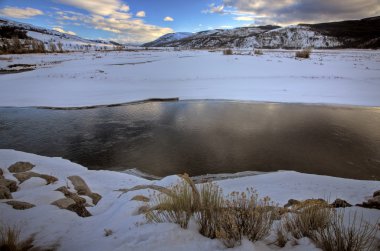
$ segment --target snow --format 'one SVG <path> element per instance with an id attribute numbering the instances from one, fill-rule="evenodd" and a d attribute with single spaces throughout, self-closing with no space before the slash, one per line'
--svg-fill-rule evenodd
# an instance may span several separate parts
<path id="1" fill-rule="evenodd" d="M 0 68 L 6 69 L 10 64 L 37 64 L 37 70 L 21 73 L 0 75 L 0 106 L 45 106 L 70 107 L 121 103 L 154 98 L 165 98 L 178 97 L 183 100 L 196 99 L 220 99 L 248 101 L 290 102 L 374 106 L 380 106 L 380 51 L 362 50 L 314 50 L 310 59 L 301 60 L 294 58 L 294 51 L 280 50 L 264 50 L 264 56 L 238 55 L 224 56 L 221 51 L 212 52 L 201 51 L 141 50 L 139 51 L 74 53 L 54 54 L 6 55 L 0 57 Z M 250 51 L 236 51 L 247 55 Z"/>
<path id="2" fill-rule="evenodd" d="M 138 208 L 143 202 L 131 201 L 132 197 L 138 194 L 149 196 L 153 193 L 146 190 L 129 192 L 119 197 L 120 192 L 114 191 L 121 188 L 130 188 L 136 185 L 149 184 L 154 184 L 162 186 L 169 186 L 179 181 L 178 176 L 169 176 L 157 181 L 151 181 L 128 174 L 109 171 L 92 171 L 62 158 L 51 158 L 10 150 L 0 150 L 0 165 L 7 179 L 16 179 L 8 172 L 7 167 L 18 161 L 28 161 L 36 165 L 33 169 L 34 172 L 52 175 L 58 178 L 57 183 L 46 185 L 36 177 L 22 184 L 17 192 L 13 193 L 14 199 L 25 201 L 35 204 L 34 208 L 21 211 L 12 209 L 9 205 L 0 202 L 0 223 L 22 226 L 21 238 L 25 238 L 35 233 L 36 245 L 51 245 L 58 244 L 58 250 L 185 250 L 226 250 L 219 240 L 211 240 L 200 235 L 194 222 L 185 230 L 174 224 L 165 223 L 159 224 L 148 224 L 143 216 L 136 214 Z M 248 187 L 252 187 L 257 190 L 260 196 L 269 195 L 275 203 L 284 204 L 288 199 L 325 198 L 332 200 L 337 197 L 344 199 L 353 204 L 362 202 L 376 190 L 380 187 L 380 181 L 362 181 L 284 171 L 245 177 L 233 178 L 216 182 L 226 194 L 232 191 L 244 191 Z M 60 209 L 49 204 L 55 200 L 63 197 L 63 193 L 53 191 L 58 187 L 68 185 L 73 192 L 73 187 L 67 176 L 78 175 L 84 179 L 93 192 L 99 193 L 103 197 L 97 205 L 87 208 L 93 216 L 86 218 L 81 218 L 72 212 Z M 253 244 L 247 240 L 243 240 L 242 245 L 230 250 L 279 250 L 276 246 L 268 244 L 269 240 L 260 241 Z M 373 210 L 354 207 L 346 211 L 351 212 L 359 211 L 365 220 L 375 223 L 380 217 L 380 210 Z M 319 250 L 305 237 L 295 247 L 289 242 L 283 250 Z M 111 229 L 113 234 L 107 237 L 104 234 L 104 229 Z"/>

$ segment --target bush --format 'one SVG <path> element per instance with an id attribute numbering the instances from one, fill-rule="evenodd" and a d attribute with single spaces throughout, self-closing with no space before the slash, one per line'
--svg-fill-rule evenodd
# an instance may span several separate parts
<path id="1" fill-rule="evenodd" d="M 9 251 L 24 251 L 31 250 L 33 247 L 32 242 L 33 244 L 33 237 L 31 237 L 24 241 L 20 241 L 20 231 L 18 228 L 14 227 L 5 226 L 1 226 L 0 229 L 0 250 Z"/>
<path id="2" fill-rule="evenodd" d="M 335 212 L 330 223 L 326 228 L 318 230 L 314 240 L 318 246 L 325 251 L 336 251 L 334 250 L 343 251 L 371 250 L 376 235 L 377 229 L 376 225 L 371 225 L 363 220 L 363 218 L 357 220 L 356 212 L 352 218 L 349 214 L 349 220 L 348 225 L 344 225 L 344 215 L 343 211 L 339 212 Z"/>
<path id="3" fill-rule="evenodd" d="M 259 49 L 255 50 L 254 51 L 254 55 L 263 55 L 263 51 L 261 50 L 257 50 Z"/>
<path id="4" fill-rule="evenodd" d="M 298 207 L 295 212 L 287 214 L 284 219 L 283 223 L 283 227 L 285 231 L 291 234 L 294 238 L 299 239 L 304 237 L 308 237 L 314 239 L 317 230 L 325 229 L 331 221 L 333 214 L 333 210 L 328 207 L 327 203 L 322 202 L 315 200 L 301 203 Z"/>
<path id="5" fill-rule="evenodd" d="M 233 55 L 233 51 L 230 49 L 227 49 L 223 50 L 223 55 Z"/>
<path id="6" fill-rule="evenodd" d="M 226 209 L 223 211 L 223 215 L 221 219 L 227 219 L 220 222 L 217 237 L 222 239 L 224 243 L 227 247 L 231 247 L 234 242 L 240 242 L 242 235 L 246 236 L 250 241 L 254 242 L 265 238 L 269 233 L 272 227 L 273 222 L 277 214 L 276 208 L 270 203 L 270 199 L 267 197 L 259 200 L 256 192 L 252 189 L 247 189 L 247 193 L 241 192 L 243 193 L 234 192 L 231 194 L 229 200 L 226 201 Z"/>
<path id="7" fill-rule="evenodd" d="M 310 58 L 310 55 L 312 50 L 309 48 L 307 48 L 300 51 L 297 51 L 295 55 L 297 59 L 298 58 Z"/>

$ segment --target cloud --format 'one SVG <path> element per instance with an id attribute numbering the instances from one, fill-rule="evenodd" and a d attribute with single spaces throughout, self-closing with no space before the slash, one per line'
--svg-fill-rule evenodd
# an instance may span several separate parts
<path id="1" fill-rule="evenodd" d="M 8 17 L 15 18 L 25 19 L 33 17 L 38 15 L 42 15 L 43 13 L 42 11 L 37 9 L 31 8 L 26 8 L 10 7 L 6 7 L 1 9 L 0 10 L 0 14 Z"/>
<path id="2" fill-rule="evenodd" d="M 129 7 L 130 6 L 123 4 L 121 0 L 79 0 L 81 1 L 75 0 L 57 0 L 61 3 L 76 7 L 82 9 L 86 10 L 92 13 L 100 15 L 109 15 L 117 11 L 127 12 L 129 11 Z"/>
<path id="3" fill-rule="evenodd" d="M 59 22 L 64 22 L 60 25 L 78 25 L 79 22 L 84 26 L 88 27 L 113 33 L 113 35 L 110 39 L 121 42 L 132 43 L 142 43 L 151 41 L 165 34 L 175 32 L 170 28 L 162 27 L 145 23 L 143 20 L 134 18 L 132 14 L 128 12 L 129 10 L 129 6 L 124 4 L 119 0 L 83 0 L 79 1 L 75 0 L 57 0 L 63 3 L 77 7 L 88 11 L 91 14 L 86 14 L 69 11 L 56 11 L 56 17 Z M 145 11 L 140 11 L 135 15 L 140 18 L 145 16 Z"/>
<path id="4" fill-rule="evenodd" d="M 216 5 L 213 3 L 211 4 L 210 4 L 208 9 L 203 11 L 203 13 L 216 13 L 223 14 L 224 12 L 224 7 L 223 3 L 222 5 Z"/>
<path id="5" fill-rule="evenodd" d="M 281 1 L 275 0 L 223 0 L 224 7 L 229 7 L 235 10 L 229 14 L 236 15 L 245 15 L 253 17 L 256 21 L 261 22 L 284 24 L 303 22 L 323 22 L 350 19 L 358 19 L 371 16 L 375 16 L 380 14 L 380 7 L 379 0 L 304 0 L 285 0 Z"/>
<path id="6" fill-rule="evenodd" d="M 76 35 L 76 33 L 72 31 L 66 31 L 64 30 L 60 27 L 54 27 L 53 30 L 63 33 L 65 33 L 71 35 Z"/>
<path id="7" fill-rule="evenodd" d="M 164 19 L 164 21 L 169 22 L 175 21 L 174 20 L 172 17 L 168 16 L 167 15 Z"/>
<path id="8" fill-rule="evenodd" d="M 145 11 L 139 11 L 136 13 L 136 17 L 145 17 L 146 15 Z"/>
<path id="9" fill-rule="evenodd" d="M 255 19 L 255 17 L 251 16 L 238 16 L 233 18 L 235 19 L 233 20 L 240 21 L 254 21 Z"/>

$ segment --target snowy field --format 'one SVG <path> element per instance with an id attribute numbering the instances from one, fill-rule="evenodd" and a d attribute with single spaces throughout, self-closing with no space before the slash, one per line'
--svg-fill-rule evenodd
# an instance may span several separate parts
<path id="1" fill-rule="evenodd" d="M 153 98 L 208 99 L 222 99 L 248 101 L 294 102 L 368 106 L 380 106 L 380 51 L 343 50 L 313 51 L 310 59 L 299 60 L 294 58 L 294 51 L 265 51 L 263 56 L 243 55 L 223 56 L 222 52 L 194 51 L 143 51 L 18 55 L 0 55 L 0 70 L 10 70 L 8 66 L 16 64 L 36 64 L 36 70 L 20 73 L 0 74 L 0 106 L 13 106 L 17 107 L 34 106 L 73 107 L 123 103 Z M 26 238 L 34 233 L 37 245 L 57 245 L 59 250 L 227 250 L 219 240 L 212 240 L 199 235 L 196 224 L 191 224 L 186 231 L 174 224 L 147 224 L 143 215 L 137 214 L 138 208 L 145 203 L 131 200 L 136 195 L 152 196 L 152 191 L 146 190 L 129 192 L 119 197 L 120 193 L 114 190 L 141 185 L 159 185 L 167 187 L 180 181 L 177 176 L 170 176 L 157 181 L 151 181 L 128 174 L 108 171 L 91 171 L 79 165 L 60 158 L 51 158 L 9 150 L 0 150 L 0 166 L 6 179 L 17 180 L 6 168 L 18 161 L 28 161 L 34 164 L 33 172 L 50 175 L 59 178 L 57 182 L 47 185 L 44 179 L 34 177 L 18 185 L 19 189 L 11 194 L 15 200 L 31 203 L 36 207 L 22 211 L 13 209 L 9 204 L 0 203 L 0 222 L 22 227 L 21 237 Z M 380 190 L 380 181 L 362 181 L 285 171 L 216 181 L 225 194 L 235 191 L 244 191 L 250 187 L 256 189 L 261 197 L 268 196 L 282 207 L 290 198 L 299 200 L 323 198 L 333 201 L 337 198 L 343 199 L 354 205 L 370 198 L 375 190 Z M 50 205 L 54 201 L 65 197 L 62 193 L 54 190 L 65 185 L 74 193 L 73 185 L 68 177 L 76 174 L 84 179 L 92 191 L 103 197 L 96 206 L 89 197 L 83 196 L 89 204 L 87 210 L 94 216 L 82 218 L 73 212 Z M 233 250 L 320 250 L 307 238 L 299 240 L 297 244 L 290 242 L 282 249 L 274 245 L 274 232 L 267 238 L 254 244 L 246 240 Z M 380 219 L 380 210 L 352 207 L 344 210 L 348 212 L 359 212 L 365 220 L 374 224 Z M 105 230 L 111 230 L 112 234 L 105 236 Z"/>
<path id="2" fill-rule="evenodd" d="M 313 51 L 310 59 L 299 60 L 294 58 L 294 51 L 265 51 L 263 56 L 240 55 L 224 56 L 221 51 L 214 52 L 202 51 L 142 51 L 126 52 L 100 52 L 63 54 L 5 55 L 0 57 L 0 69 L 8 69 L 7 66 L 14 64 L 37 64 L 36 70 L 22 73 L 0 75 L 0 106 L 43 106 L 70 107 L 121 103 L 152 98 L 168 98 L 177 97 L 181 99 L 222 99 L 256 101 L 292 102 L 376 106 L 380 106 L 380 51 L 342 50 Z"/>
<path id="3" fill-rule="evenodd" d="M 211 240 L 199 234 L 195 223 L 185 230 L 174 224 L 165 223 L 155 224 L 146 223 L 144 216 L 137 214 L 138 208 L 145 203 L 131 200 L 135 195 L 152 196 L 152 190 L 133 191 L 122 195 L 115 189 L 130 188 L 137 185 L 153 185 L 168 186 L 179 182 L 178 176 L 170 176 L 158 181 L 150 181 L 127 174 L 108 171 L 91 171 L 79 165 L 60 158 L 50 158 L 9 150 L 0 150 L 0 165 L 3 169 L 5 178 L 16 180 L 6 168 L 17 161 L 28 161 L 36 165 L 32 170 L 38 173 L 51 175 L 59 179 L 56 183 L 48 185 L 42 178 L 32 178 L 20 184 L 17 192 L 12 193 L 15 200 L 33 203 L 36 207 L 22 211 L 13 209 L 8 204 L 0 203 L 0 221 L 6 224 L 22 226 L 21 238 L 26 238 L 32 234 L 36 234 L 35 238 L 38 245 L 59 245 L 57 250 L 136 250 L 227 250 L 219 240 Z M 347 200 L 351 204 L 361 203 L 380 187 L 380 181 L 362 181 L 314 175 L 303 174 L 291 171 L 287 171 L 216 181 L 225 194 L 235 191 L 245 191 L 247 187 L 252 187 L 258 191 L 260 197 L 269 196 L 282 207 L 290 199 L 328 198 L 332 200 L 339 198 Z M 93 216 L 86 218 L 82 218 L 71 212 L 49 204 L 56 200 L 65 197 L 61 192 L 55 191 L 58 187 L 67 186 L 75 193 L 72 183 L 66 178 L 71 175 L 78 175 L 83 178 L 93 192 L 99 193 L 102 197 L 98 204 L 94 205 L 89 197 L 84 196 L 90 205 L 87 209 Z M 230 250 L 280 250 L 274 243 L 274 235 L 272 234 L 267 238 L 254 244 L 244 239 L 242 245 Z M 375 224 L 380 217 L 380 210 L 353 207 L 345 209 L 347 214 L 357 212 L 367 221 Z M 296 244 L 289 242 L 282 250 L 319 250 L 306 237 Z M 105 236 L 105 229 L 113 231 L 110 236 Z"/>

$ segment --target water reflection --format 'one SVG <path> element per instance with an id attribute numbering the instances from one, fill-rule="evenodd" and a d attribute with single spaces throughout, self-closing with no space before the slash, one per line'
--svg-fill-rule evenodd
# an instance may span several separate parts
<path id="1" fill-rule="evenodd" d="M 158 102 L 115 107 L 65 111 L 28 108 L 0 108 L 0 148 L 9 148 L 49 156 L 60 156 L 94 169 L 124 170 L 131 168 L 138 168 L 145 172 L 160 176 L 177 173 L 187 172 L 194 176 L 208 173 L 235 172 L 250 170 L 259 171 L 296 170 L 304 172 L 363 179 L 380 178 L 380 113 L 380 109 L 316 106 L 292 104 L 274 104 L 194 101 L 190 102 L 162 103 Z"/>

